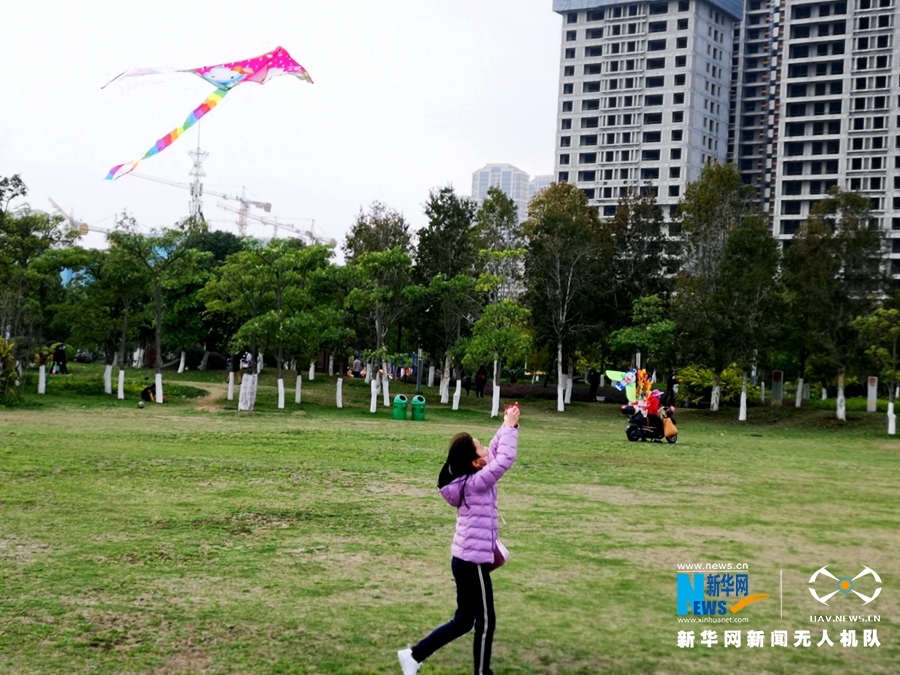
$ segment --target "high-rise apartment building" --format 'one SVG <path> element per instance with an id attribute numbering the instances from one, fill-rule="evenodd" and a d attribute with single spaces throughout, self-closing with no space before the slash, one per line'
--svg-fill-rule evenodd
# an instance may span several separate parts
<path id="1" fill-rule="evenodd" d="M 553 9 L 563 16 L 556 164 L 557 180 L 575 183 L 599 209 L 601 217 L 613 215 L 619 199 L 631 189 L 654 193 L 667 213 L 673 213 L 687 183 L 697 179 L 704 164 L 726 161 L 734 26 L 743 12 L 740 0 L 653 0 L 649 2 L 622 2 L 615 0 L 554 0 Z"/>
<path id="2" fill-rule="evenodd" d="M 897 233 L 895 272 L 900 272 L 900 57 L 895 0 L 677 0 L 638 2 L 591 0 L 554 0 L 553 9 L 563 16 L 556 164 L 556 177 L 581 187 L 604 216 L 614 213 L 618 198 L 629 188 L 654 191 L 660 204 L 671 214 L 687 182 L 697 179 L 704 163 L 734 161 L 745 179 L 759 189 L 763 209 L 769 214 L 773 235 L 786 243 L 832 185 L 864 194 L 872 200 L 872 217 L 888 234 Z"/>
<path id="3" fill-rule="evenodd" d="M 534 195 L 552 182 L 552 176 L 537 176 L 532 179 L 529 174 L 509 164 L 489 164 L 473 173 L 471 197 L 480 202 L 487 197 L 488 188 L 497 187 L 515 203 L 520 222 L 527 218 L 527 210 L 528 204 Z"/>

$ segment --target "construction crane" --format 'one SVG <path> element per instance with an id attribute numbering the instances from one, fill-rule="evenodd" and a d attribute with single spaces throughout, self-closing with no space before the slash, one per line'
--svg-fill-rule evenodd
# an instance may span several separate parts
<path id="1" fill-rule="evenodd" d="M 49 201 L 53 206 L 66 220 L 70 225 L 73 231 L 78 232 L 80 236 L 84 236 L 90 231 L 99 232 L 108 235 L 110 230 L 91 225 L 75 219 L 74 214 L 66 213 L 64 209 L 55 202 L 52 197 L 48 197 Z"/>
<path id="2" fill-rule="evenodd" d="M 278 238 L 278 228 L 300 236 L 307 245 L 322 244 L 332 247 L 336 247 L 336 241 L 332 239 L 318 237 L 313 230 L 302 230 L 290 224 L 279 222 L 275 217 L 269 218 L 248 214 L 247 218 L 251 219 L 266 225 L 271 225 L 273 228 L 273 238 Z M 221 203 L 217 205 L 222 209 L 238 213 L 238 209 L 229 205 Z M 303 219 L 312 221 L 314 227 L 315 220 L 311 219 Z"/>
<path id="3" fill-rule="evenodd" d="M 248 209 L 252 206 L 261 209 L 267 213 L 271 212 L 272 204 L 249 199 L 245 196 L 245 189 L 243 188 L 240 196 L 209 190 L 204 190 L 203 184 L 196 180 L 190 184 L 133 172 L 128 175 L 172 186 L 190 190 L 192 197 L 192 215 L 203 220 L 203 214 L 196 205 L 204 193 L 222 198 L 239 202 L 240 208 L 232 209 L 238 216 L 237 225 L 241 236 L 246 235 L 247 220 L 250 215 Z M 196 167 L 197 162 L 195 162 L 195 170 L 199 171 Z M 201 174 L 196 174 L 198 178 Z"/>

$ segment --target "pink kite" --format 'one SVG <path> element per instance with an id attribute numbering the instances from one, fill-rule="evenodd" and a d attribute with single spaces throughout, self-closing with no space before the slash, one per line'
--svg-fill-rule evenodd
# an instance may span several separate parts
<path id="1" fill-rule="evenodd" d="M 188 72 L 193 73 L 216 86 L 216 90 L 199 106 L 191 112 L 183 124 L 156 142 L 154 146 L 140 159 L 112 167 L 107 176 L 107 180 L 114 180 L 132 171 L 143 160 L 164 150 L 220 102 L 229 91 L 239 84 L 246 82 L 253 82 L 263 84 L 275 77 L 283 74 L 292 75 L 311 84 L 313 80 L 303 66 L 296 62 L 284 48 L 278 46 L 276 49 L 263 55 L 224 64 L 188 69 L 167 70 L 163 69 L 136 69 L 123 72 L 104 86 L 123 78 L 171 72 Z"/>

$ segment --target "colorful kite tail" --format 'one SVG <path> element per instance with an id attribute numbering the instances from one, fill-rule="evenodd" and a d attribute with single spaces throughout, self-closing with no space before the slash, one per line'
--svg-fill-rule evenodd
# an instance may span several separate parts
<path id="1" fill-rule="evenodd" d="M 135 169 L 140 162 L 159 153 L 168 147 L 188 129 L 198 122 L 201 118 L 216 106 L 230 90 L 219 88 L 212 93 L 202 104 L 192 111 L 182 125 L 157 141 L 153 147 L 140 159 L 113 167 L 106 176 L 106 180 L 114 180 L 129 173 Z"/>

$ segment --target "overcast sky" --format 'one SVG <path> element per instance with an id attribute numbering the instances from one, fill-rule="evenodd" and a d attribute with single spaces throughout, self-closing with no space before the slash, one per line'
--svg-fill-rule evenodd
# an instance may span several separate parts
<path id="1" fill-rule="evenodd" d="M 19 173 L 28 186 L 31 208 L 51 211 L 48 195 L 87 224 L 109 227 L 124 207 L 142 224 L 161 228 L 188 214 L 189 191 L 127 176 L 113 182 L 103 179 L 112 166 L 141 157 L 157 139 L 174 129 L 213 89 L 193 74 L 177 73 L 119 81 L 102 90 L 102 84 L 129 67 L 199 67 L 257 55 L 281 45 L 311 73 L 314 85 L 283 76 L 264 85 L 242 84 L 165 152 L 142 163 L 137 172 L 188 183 L 191 161 L 186 153 L 199 143 L 210 154 L 205 163 L 207 189 L 236 194 L 245 186 L 248 197 L 272 204 L 272 214 L 287 222 L 314 219 L 318 233 L 342 241 L 360 209 L 377 199 L 402 212 L 417 230 L 426 224 L 422 209 L 430 189 L 451 184 L 459 194 L 470 195 L 472 172 L 488 163 L 510 163 L 533 175 L 553 173 L 561 17 L 551 11 L 551 0 L 280 0 L 253 3 L 230 0 L 83 0 L 14 0 L 4 7 L 0 29 L 0 55 L 6 66 L 0 85 L 0 177 Z M 214 229 L 232 229 L 236 216 L 216 206 L 222 200 L 206 195 L 203 210 Z M 249 233 L 268 236 L 272 229 L 259 226 Z"/>

